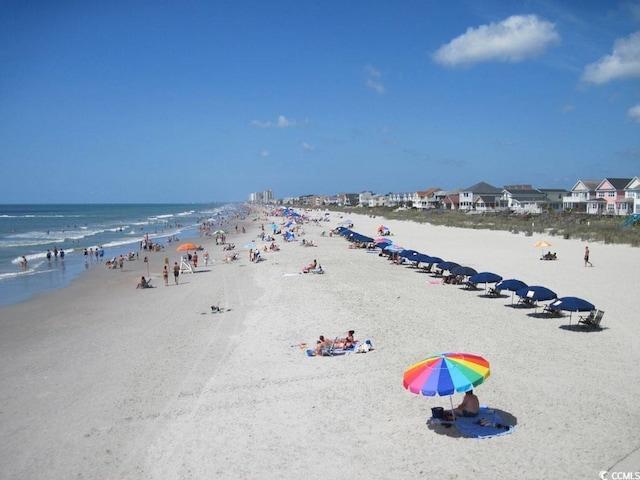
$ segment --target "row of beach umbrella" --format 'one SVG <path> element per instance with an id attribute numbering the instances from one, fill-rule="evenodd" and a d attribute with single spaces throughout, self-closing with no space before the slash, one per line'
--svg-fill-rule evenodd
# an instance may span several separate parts
<path id="1" fill-rule="evenodd" d="M 392 240 L 387 237 L 371 238 L 344 227 L 338 227 L 338 232 L 350 241 L 355 242 L 372 243 L 383 252 L 396 254 L 410 261 L 418 263 L 432 264 L 442 271 L 447 271 L 452 275 L 466 276 L 468 282 L 475 285 L 484 284 L 486 289 L 488 284 L 495 284 L 495 291 L 512 291 L 512 300 L 514 294 L 521 298 L 534 302 L 554 300 L 548 306 L 555 310 L 566 311 L 571 313 L 591 311 L 596 308 L 592 303 L 578 297 L 571 296 L 558 298 L 557 294 L 549 288 L 537 285 L 531 286 L 518 279 L 504 279 L 498 274 L 491 272 L 478 272 L 473 268 L 450 261 L 445 261 L 439 257 L 426 254 L 394 244 Z M 535 245 L 543 247 L 548 245 L 539 245 Z"/>

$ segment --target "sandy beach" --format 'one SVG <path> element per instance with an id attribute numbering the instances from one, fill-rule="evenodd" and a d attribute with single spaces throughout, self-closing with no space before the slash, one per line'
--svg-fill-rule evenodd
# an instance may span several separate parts
<path id="1" fill-rule="evenodd" d="M 327 234 L 343 220 L 333 212 L 327 222 L 303 224 L 304 237 L 318 246 L 308 247 L 276 237 L 280 252 L 263 252 L 263 262 L 251 263 L 244 245 L 253 240 L 261 247 L 260 226 L 283 220 L 272 216 L 244 222 L 246 233 L 228 234 L 241 258 L 225 263 L 223 250 L 210 236 L 192 240 L 209 250 L 213 263 L 181 276 L 179 285 L 163 286 L 161 271 L 164 259 L 179 260 L 175 246 L 149 256 L 153 289 L 134 288 L 148 266 L 141 261 L 126 262 L 123 272 L 96 266 L 67 288 L 41 294 L 26 302 L 0 308 L 0 479 L 125 479 L 292 478 L 329 474 L 343 477 L 394 478 L 597 478 L 600 471 L 640 471 L 640 421 L 637 412 L 640 389 L 640 325 L 636 316 L 638 248 L 590 243 L 592 267 L 583 267 L 584 242 L 553 237 L 450 228 L 381 219 L 349 213 L 356 232 L 375 237 L 378 224 L 385 223 L 397 244 L 465 265 L 550 288 L 560 296 L 579 296 L 605 311 L 601 331 L 569 327 L 570 318 L 537 318 L 532 310 L 511 308 L 511 296 L 485 298 L 482 291 L 466 291 L 408 266 L 394 264 L 364 249 L 351 249 L 344 238 Z M 432 406 L 449 406 L 450 398 L 415 396 L 402 387 L 402 373 L 414 363 L 434 354 L 453 351 L 478 353 L 491 362 L 491 376 L 475 390 L 482 403 L 498 410 L 516 427 L 512 435 L 480 440 L 463 437 L 455 430 L 427 426 Z M 369 353 L 309 358 L 300 344 L 313 345 L 320 334 L 333 338 L 351 329 L 359 340 L 371 339 L 375 348 Z M 550 240 L 558 261 L 541 261 L 537 240 Z M 315 258 L 324 267 L 325 275 L 299 273 Z M 218 303 L 223 312 L 211 314 L 210 305 Z"/>

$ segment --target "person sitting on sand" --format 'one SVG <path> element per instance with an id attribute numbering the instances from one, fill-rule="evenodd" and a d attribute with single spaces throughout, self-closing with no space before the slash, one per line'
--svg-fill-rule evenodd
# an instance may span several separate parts
<path id="1" fill-rule="evenodd" d="M 316 345 L 316 349 L 313 351 L 313 355 L 322 355 L 322 350 L 328 348 L 330 348 L 333 344 L 333 342 L 327 338 L 326 338 L 322 335 L 320 335 Z"/>
<path id="2" fill-rule="evenodd" d="M 454 410 L 455 415 L 462 417 L 475 417 L 478 415 L 480 406 L 478 397 L 473 393 L 473 390 L 468 390 L 465 394 L 463 401 Z"/>
<path id="3" fill-rule="evenodd" d="M 144 276 L 142 276 L 141 279 L 142 280 L 138 283 L 136 288 L 151 288 L 151 287 L 150 283 L 146 280 Z"/>
<path id="4" fill-rule="evenodd" d="M 355 330 L 349 330 L 346 337 L 337 339 L 334 344 L 335 348 L 344 349 L 351 348 L 355 346 L 355 341 L 354 336 Z"/>

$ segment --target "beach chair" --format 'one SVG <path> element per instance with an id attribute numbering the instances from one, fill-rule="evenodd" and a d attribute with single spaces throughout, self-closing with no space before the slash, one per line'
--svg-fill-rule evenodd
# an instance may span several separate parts
<path id="1" fill-rule="evenodd" d="M 601 328 L 600 325 L 603 316 L 605 312 L 601 310 L 592 310 L 589 315 L 585 316 L 581 316 L 577 324 L 587 327 L 594 328 Z"/>
<path id="2" fill-rule="evenodd" d="M 542 312 L 543 315 L 551 317 L 560 317 L 563 315 L 562 314 L 561 310 L 553 308 L 553 307 L 549 305 L 545 305 Z"/>
<path id="3" fill-rule="evenodd" d="M 488 291 L 488 295 L 491 296 L 499 297 L 501 294 L 501 290 L 494 287 L 490 287 Z"/>

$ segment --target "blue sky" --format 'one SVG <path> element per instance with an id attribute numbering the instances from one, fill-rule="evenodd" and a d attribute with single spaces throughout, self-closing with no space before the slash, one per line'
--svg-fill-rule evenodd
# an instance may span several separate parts
<path id="1" fill-rule="evenodd" d="M 571 187 L 577 180 L 640 175 L 640 2 L 585 1 L 399 1 L 254 1 L 74 2 L 0 2 L 0 163 L 4 178 L 0 203 L 173 202 L 233 201 L 246 199 L 249 192 L 273 188 L 276 197 L 372 190 L 378 193 L 422 190 L 435 186 L 450 189 L 484 181 L 496 186 L 529 182 L 538 188 Z"/>

